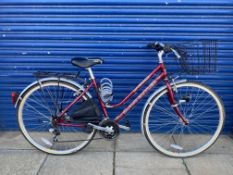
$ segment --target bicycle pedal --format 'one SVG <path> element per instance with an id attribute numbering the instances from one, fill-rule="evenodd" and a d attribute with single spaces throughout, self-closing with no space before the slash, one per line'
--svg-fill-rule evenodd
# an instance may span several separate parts
<path id="1" fill-rule="evenodd" d="M 127 126 L 121 125 L 119 123 L 118 127 L 119 125 L 119 128 L 124 129 L 122 130 L 130 131 L 131 128 Z"/>
<path id="2" fill-rule="evenodd" d="M 130 124 L 128 119 L 126 119 L 125 124 L 126 127 L 131 128 Z"/>

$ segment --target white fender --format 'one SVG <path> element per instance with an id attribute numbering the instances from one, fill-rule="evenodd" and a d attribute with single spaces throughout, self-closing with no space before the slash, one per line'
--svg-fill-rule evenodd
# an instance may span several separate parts
<path id="1" fill-rule="evenodd" d="M 166 89 L 166 85 L 163 86 L 159 88 L 151 95 L 150 96 L 147 100 L 143 108 L 141 116 L 141 131 L 143 134 L 144 136 L 143 126 L 142 128 L 143 124 L 143 118 L 146 108 L 146 107 L 148 104 L 152 99 L 154 97 L 158 94 L 165 89 Z M 181 79 L 183 80 L 178 80 L 171 83 L 170 82 L 171 86 L 175 86 L 174 85 L 186 82 L 188 81 L 185 79 Z"/>
<path id="2" fill-rule="evenodd" d="M 15 102 L 15 107 L 16 109 L 18 105 L 24 96 L 26 91 L 33 86 L 38 83 L 43 84 L 44 81 L 54 80 L 63 81 L 71 84 L 79 88 L 83 91 L 84 91 L 84 87 L 83 86 L 79 84 L 74 81 L 67 79 L 55 77 L 47 77 L 49 78 L 45 78 L 39 79 L 35 81 L 30 84 L 25 88 L 24 89 L 20 94 L 17 99 L 16 104 Z M 86 93 L 89 97 L 90 98 L 92 97 L 90 93 L 88 92 Z"/>

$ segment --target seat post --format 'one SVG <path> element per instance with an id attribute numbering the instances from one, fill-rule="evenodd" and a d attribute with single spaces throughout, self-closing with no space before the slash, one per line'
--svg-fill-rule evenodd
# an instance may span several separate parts
<path id="1" fill-rule="evenodd" d="M 87 67 L 89 68 L 86 68 L 88 72 L 91 79 L 94 80 L 95 78 L 95 77 L 91 68 L 92 67 Z"/>

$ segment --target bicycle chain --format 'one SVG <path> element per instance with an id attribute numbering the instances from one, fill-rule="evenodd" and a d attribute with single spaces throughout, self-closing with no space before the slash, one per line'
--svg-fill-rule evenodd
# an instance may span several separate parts
<path id="1" fill-rule="evenodd" d="M 86 139 L 84 140 L 67 140 L 61 141 L 57 141 L 55 142 L 61 143 L 65 142 L 63 143 L 68 142 L 73 142 L 86 141 L 96 140 L 105 139 L 101 137 L 99 138 L 95 138 L 87 140 Z"/>

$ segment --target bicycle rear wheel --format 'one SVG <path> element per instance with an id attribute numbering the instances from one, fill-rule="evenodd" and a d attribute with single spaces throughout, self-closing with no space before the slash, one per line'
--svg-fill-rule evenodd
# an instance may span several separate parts
<path id="1" fill-rule="evenodd" d="M 72 125 L 74 121 L 69 118 L 69 114 L 67 112 L 64 123 L 68 124 L 63 126 L 59 125 L 55 125 L 54 122 L 57 116 L 63 109 L 65 107 L 74 100 L 75 96 L 81 93 L 80 88 L 69 82 L 64 79 L 55 80 L 49 80 L 34 84 L 26 91 L 18 107 L 17 114 L 19 126 L 22 133 L 29 142 L 38 149 L 47 153 L 51 154 L 62 155 L 74 153 L 84 148 L 92 140 L 94 136 L 96 131 L 90 127 L 88 130 L 84 124 L 76 123 L 76 126 Z M 80 101 L 76 105 L 76 107 L 84 101 L 89 99 L 89 95 L 84 95 Z"/>
<path id="2" fill-rule="evenodd" d="M 188 120 L 189 124 L 185 125 L 172 108 L 167 97 L 167 88 L 156 94 L 155 94 L 147 104 L 146 109 L 143 115 L 143 130 L 147 139 L 152 146 L 163 154 L 174 157 L 188 157 L 196 155 L 208 149 L 217 139 L 222 129 L 224 122 L 224 108 L 222 102 L 215 92 L 208 87 L 199 83 L 191 82 L 186 82 L 175 85 L 177 90 L 174 94 L 176 101 L 180 102 L 178 106 L 184 117 Z"/>

